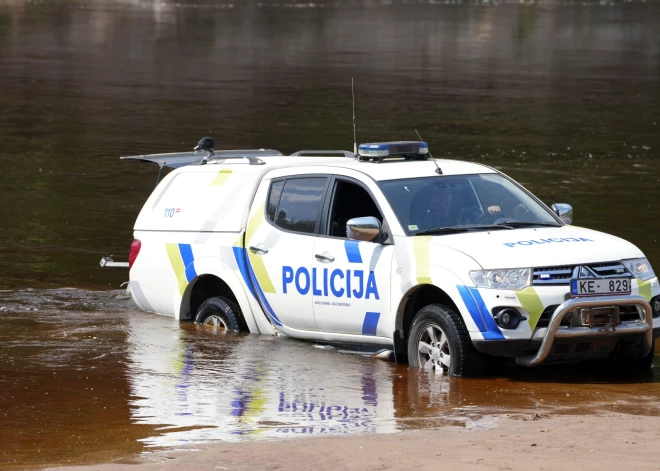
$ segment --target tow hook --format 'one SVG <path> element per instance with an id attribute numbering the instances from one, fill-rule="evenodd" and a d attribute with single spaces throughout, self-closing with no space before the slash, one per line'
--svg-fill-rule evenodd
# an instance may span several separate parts
<path id="1" fill-rule="evenodd" d="M 616 332 L 616 328 L 614 324 L 613 323 L 609 323 L 602 327 L 602 332 L 608 333 L 612 333 Z"/>

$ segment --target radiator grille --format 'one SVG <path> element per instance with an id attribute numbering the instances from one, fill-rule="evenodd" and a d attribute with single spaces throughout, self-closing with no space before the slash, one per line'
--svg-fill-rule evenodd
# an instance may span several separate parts
<path id="1" fill-rule="evenodd" d="M 635 305 L 620 305 L 619 308 L 621 322 L 625 322 L 638 321 L 643 319 L 640 309 Z M 554 312 L 558 307 L 558 305 L 551 305 L 545 308 L 538 321 L 536 326 L 537 328 L 544 327 L 548 327 L 551 318 Z M 560 325 L 563 326 L 570 326 L 572 317 L 573 315 L 570 313 L 565 316 Z"/>
<path id="2" fill-rule="evenodd" d="M 623 277 L 633 277 L 622 263 L 618 262 L 605 262 L 580 265 L 571 265 L 534 268 L 533 272 L 532 285 L 569 285 L 571 278 L 600 278 Z"/>

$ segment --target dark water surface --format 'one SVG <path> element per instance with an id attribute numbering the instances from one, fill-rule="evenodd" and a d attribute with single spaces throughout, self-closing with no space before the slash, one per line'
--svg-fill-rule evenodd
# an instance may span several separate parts
<path id="1" fill-rule="evenodd" d="M 223 1 L 96 0 L 3 1 L 0 10 L 0 289 L 69 286 L 108 289 L 126 280 L 126 272 L 98 269 L 101 255 L 126 258 L 135 217 L 153 187 L 157 170 L 150 165 L 119 161 L 117 156 L 191 149 L 202 135 L 213 135 L 218 149 L 271 147 L 286 152 L 313 148 L 352 149 L 350 77 L 354 77 L 359 141 L 413 139 L 417 128 L 435 155 L 472 160 L 496 166 L 524 184 L 547 203 L 566 202 L 575 205 L 575 223 L 619 235 L 638 245 L 656 266 L 660 266 L 657 226 L 660 215 L 660 2 L 595 2 L 490 4 L 349 0 L 308 3 L 269 0 Z"/>
<path id="2" fill-rule="evenodd" d="M 253 335 L 224 335 L 207 328 L 135 310 L 121 291 L 96 292 L 58 289 L 0 292 L 0 469 L 24 469 L 62 464 L 102 462 L 200 443 L 294 437 L 331 434 L 390 433 L 410 429 L 425 429 L 448 425 L 472 428 L 493 426 L 492 414 L 544 414 L 616 412 L 660 416 L 660 357 L 656 357 L 656 368 L 638 377 L 605 372 L 596 374 L 581 366 L 510 370 L 502 376 L 482 379 L 450 379 L 391 363 L 281 338 Z"/>
<path id="3" fill-rule="evenodd" d="M 616 234 L 634 242 L 660 268 L 658 237 L 660 168 L 660 8 L 659 2 L 566 2 L 322 1 L 311 3 L 287 1 L 7 0 L 0 2 L 0 289 L 15 290 L 0 293 L 0 469 L 111 460 L 156 448 L 220 440 L 238 440 L 331 433 L 386 432 L 451 424 L 473 427 L 487 426 L 492 413 L 620 411 L 660 416 L 659 368 L 642 377 L 592 376 L 571 367 L 518 372 L 483 380 L 447 380 L 422 374 L 402 366 L 315 348 L 309 344 L 257 336 L 225 336 L 136 310 L 120 291 L 97 292 L 60 289 L 68 286 L 96 290 L 117 289 L 128 273 L 97 268 L 102 254 L 125 260 L 136 215 L 155 184 L 155 167 L 117 160 L 119 155 L 188 150 L 204 135 L 214 136 L 217 149 L 268 147 L 290 152 L 305 148 L 352 148 L 350 77 L 354 77 L 359 141 L 413 139 L 418 128 L 434 156 L 458 158 L 494 165 L 521 182 L 547 203 L 568 202 L 575 206 L 576 224 Z"/>

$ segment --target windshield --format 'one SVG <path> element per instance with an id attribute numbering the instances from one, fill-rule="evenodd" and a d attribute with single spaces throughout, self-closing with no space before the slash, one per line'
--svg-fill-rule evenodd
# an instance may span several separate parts
<path id="1" fill-rule="evenodd" d="M 447 233 L 498 228 L 505 229 L 539 226 L 560 226 L 556 219 L 523 190 L 506 178 L 498 174 L 477 174 L 473 175 L 439 176 L 381 181 L 380 186 L 402 225 L 409 234 L 432 233 Z M 455 232 L 447 228 L 456 228 Z"/>

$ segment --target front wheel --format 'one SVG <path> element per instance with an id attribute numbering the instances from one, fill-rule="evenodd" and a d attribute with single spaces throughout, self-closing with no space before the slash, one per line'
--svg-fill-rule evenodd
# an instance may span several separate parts
<path id="1" fill-rule="evenodd" d="M 638 358 L 631 357 L 627 355 L 623 355 L 615 359 L 615 367 L 622 371 L 635 372 L 642 372 L 650 369 L 653 365 L 655 354 L 655 339 L 653 339 L 650 351 L 645 356 Z"/>
<path id="2" fill-rule="evenodd" d="M 408 340 L 408 358 L 411 366 L 447 374 L 453 376 L 478 376 L 484 373 L 484 358 L 475 350 L 465 326 L 460 316 L 450 308 L 440 304 L 431 304 L 421 309 L 414 318 Z"/>
<path id="3" fill-rule="evenodd" d="M 220 330 L 239 332 L 248 330 L 246 323 L 238 305 L 229 299 L 222 297 L 212 297 L 202 303 L 197 312 L 195 319 L 196 323 L 211 327 Z"/>

